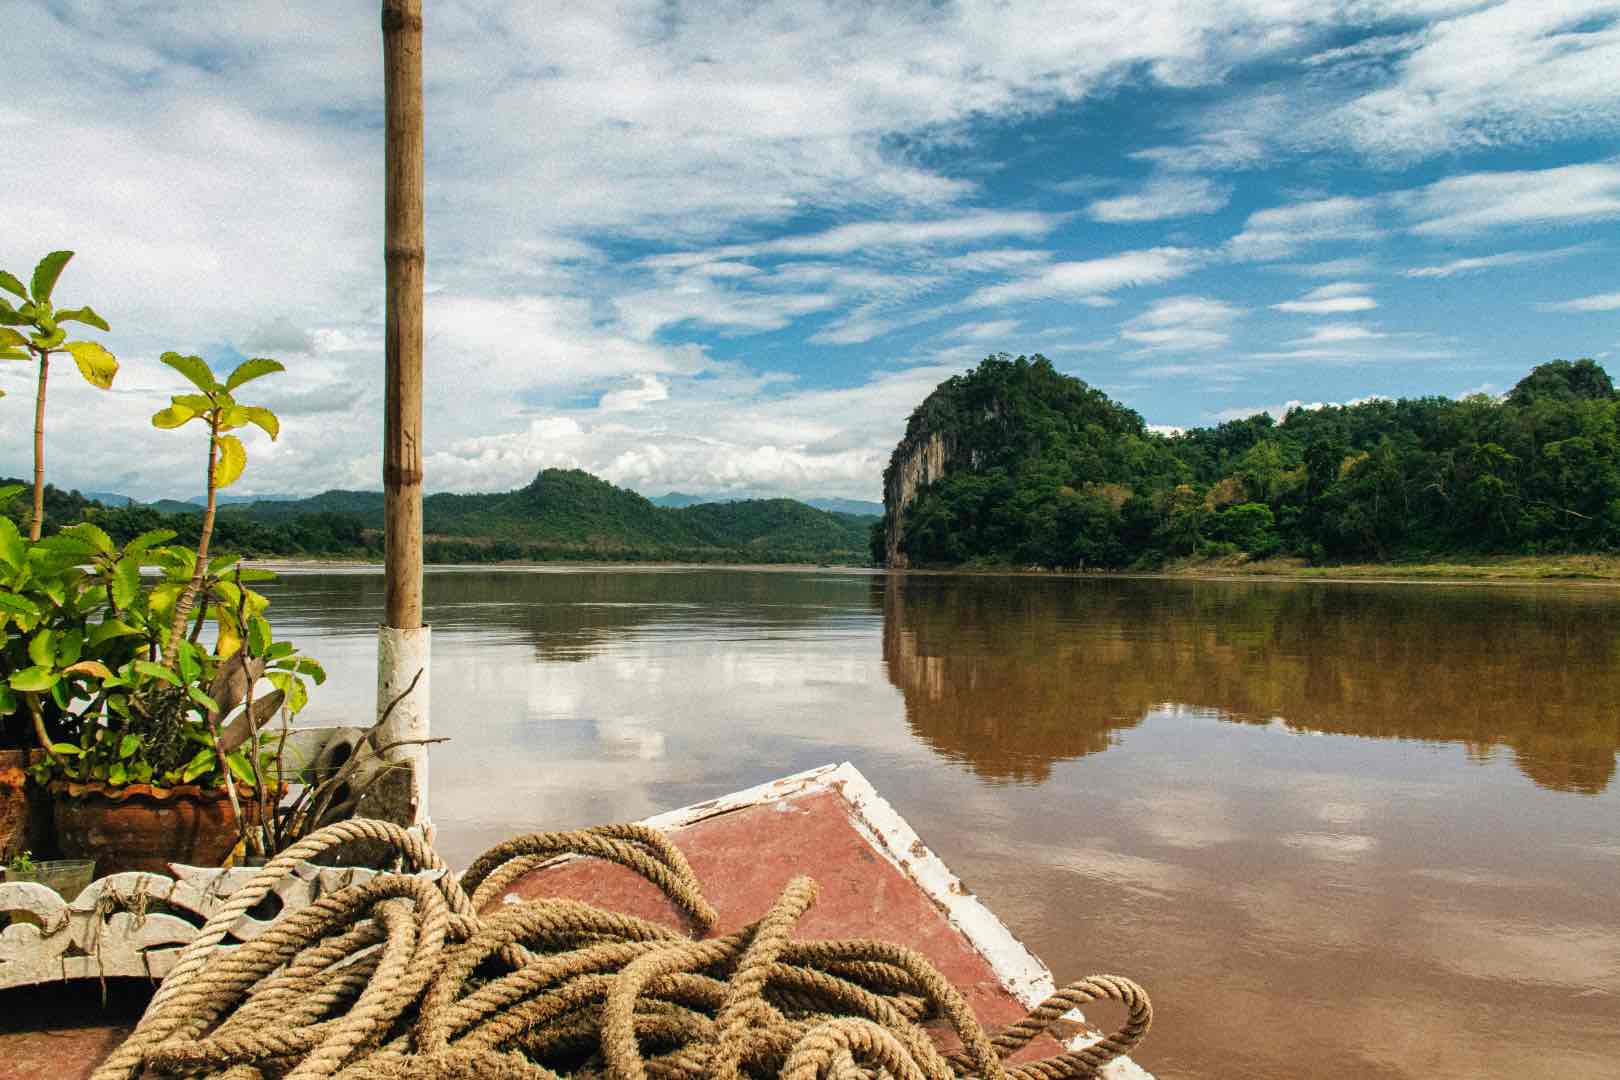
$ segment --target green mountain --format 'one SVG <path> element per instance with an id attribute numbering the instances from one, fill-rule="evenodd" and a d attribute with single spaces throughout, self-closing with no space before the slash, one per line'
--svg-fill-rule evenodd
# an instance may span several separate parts
<path id="1" fill-rule="evenodd" d="M 942 384 L 916 408 L 885 472 L 885 522 L 874 538 L 874 553 L 891 565 L 1008 564 L 1051 567 L 1154 567 L 1179 556 L 1298 554 L 1314 561 L 1406 559 L 1455 554 L 1525 554 L 1620 550 L 1620 401 L 1606 372 L 1591 360 L 1540 364 L 1501 401 L 1476 394 L 1459 400 L 1437 397 L 1291 411 L 1279 421 L 1266 414 L 1165 437 L 1147 431 L 1139 416 L 1036 356 L 1012 358 L 1002 354 Z"/>
<path id="2" fill-rule="evenodd" d="M 669 510 L 579 470 L 544 470 L 520 490 L 484 494 L 433 494 L 423 499 L 426 558 L 439 562 L 565 559 L 857 563 L 866 561 L 870 520 L 821 511 L 791 500 L 749 500 Z M 373 558 L 380 550 L 385 504 L 382 493 L 332 490 L 305 499 L 260 501 L 219 507 L 215 547 L 256 555 L 338 555 Z M 63 497 L 57 521 L 92 518 L 120 541 L 154 527 L 175 529 L 183 540 L 196 535 L 200 518 L 198 506 L 169 500 L 147 506 L 104 508 Z"/>

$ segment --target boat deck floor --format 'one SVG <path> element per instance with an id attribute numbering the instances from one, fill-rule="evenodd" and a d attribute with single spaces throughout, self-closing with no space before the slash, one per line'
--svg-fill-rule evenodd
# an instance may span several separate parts
<path id="1" fill-rule="evenodd" d="M 797 926 L 797 938 L 884 938 L 919 950 L 961 991 L 982 1023 L 995 1028 L 1022 1016 L 1030 1003 L 1051 988 L 1045 971 L 939 862 L 852 768 L 824 769 L 649 820 L 667 832 L 689 860 L 720 920 L 712 934 L 728 933 L 761 917 L 792 878 L 806 873 L 819 883 L 819 899 Z M 96 982 L 0 991 L 0 1080 L 86 1077 L 133 1027 L 152 988 L 136 980 L 111 981 L 105 1011 Z M 490 907 L 532 896 L 565 896 L 685 928 L 687 918 L 651 884 L 623 867 L 595 860 L 580 859 L 544 867 L 514 882 Z M 1027 1047 L 1015 1060 L 1057 1052 L 1058 1044 L 1047 1038 Z M 1122 1075 L 1145 1076 L 1127 1064 Z M 941 1043 L 954 1044 L 949 1033 L 940 1032 Z"/>

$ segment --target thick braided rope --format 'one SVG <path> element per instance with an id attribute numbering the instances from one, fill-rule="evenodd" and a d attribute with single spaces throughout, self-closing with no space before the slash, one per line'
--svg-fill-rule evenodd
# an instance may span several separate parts
<path id="1" fill-rule="evenodd" d="M 1139 986 L 1118 976 L 1094 976 L 1065 987 L 993 1037 L 977 1023 L 961 994 L 915 950 L 877 940 L 796 941 L 791 934 L 817 893 L 808 877 L 793 880 L 758 923 L 723 937 L 698 942 L 658 924 L 563 899 L 531 899 L 480 918 L 461 883 L 487 900 L 527 869 L 567 852 L 595 856 L 629 866 L 661 888 L 701 926 L 714 919 L 686 860 L 664 837 L 638 825 L 519 837 L 478 859 L 461 882 L 385 873 L 280 919 L 251 943 L 220 951 L 225 930 L 308 854 L 351 839 L 382 840 L 414 868 L 441 869 L 437 854 L 405 830 L 370 822 L 346 822 L 320 831 L 264 869 L 204 927 L 213 942 L 187 949 L 135 1031 L 95 1074 L 96 1080 L 132 1077 L 143 1069 L 155 1076 L 369 1080 L 508 1078 L 515 1080 L 874 1080 L 1067 1080 L 1090 1075 L 1140 1043 L 1151 1022 L 1151 1005 Z M 1070 1009 L 1105 998 L 1122 1003 L 1129 1014 L 1123 1026 L 1090 1046 L 1014 1067 L 1003 1060 L 1052 1028 Z M 946 1019 L 962 1043 L 960 1052 L 942 1055 L 920 1021 Z"/>

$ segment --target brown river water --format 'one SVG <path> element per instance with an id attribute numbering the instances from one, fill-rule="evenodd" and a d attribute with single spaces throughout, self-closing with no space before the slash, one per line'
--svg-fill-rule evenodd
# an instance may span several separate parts
<path id="1" fill-rule="evenodd" d="M 1453 586 L 966 576 L 652 568 L 444 569 L 428 573 L 434 731 L 453 740 L 433 750 L 432 807 L 443 850 L 457 864 L 512 833 L 642 817 L 828 762 L 852 760 L 1062 981 L 1097 971 L 1132 975 L 1151 991 L 1159 1017 L 1137 1060 L 1160 1077 L 1620 1077 L 1620 589 L 1548 586 Z M 370 571 L 291 572 L 269 588 L 277 630 L 325 662 L 331 675 L 303 718 L 310 723 L 350 722 L 371 712 L 381 575 Z"/>

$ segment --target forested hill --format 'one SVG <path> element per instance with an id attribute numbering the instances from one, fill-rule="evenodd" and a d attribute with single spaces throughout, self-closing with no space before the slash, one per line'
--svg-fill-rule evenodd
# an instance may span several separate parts
<path id="1" fill-rule="evenodd" d="M 1350 406 L 1292 410 L 1279 420 L 1263 415 L 1166 437 L 1147 431 L 1140 417 L 1080 381 L 1056 372 L 1045 358 L 1002 355 L 944 383 L 916 409 L 885 473 L 886 527 L 874 534 L 874 554 L 900 565 L 1010 564 L 1053 567 L 1149 568 L 1183 555 L 1300 555 L 1317 561 L 1413 558 L 1444 555 L 1610 551 L 1620 548 L 1620 402 L 1608 374 L 1591 360 L 1549 362 L 1534 369 L 1503 398 L 1373 400 Z"/>
<path id="2" fill-rule="evenodd" d="M 542 470 L 528 486 L 509 492 L 469 495 L 437 494 L 424 497 L 426 556 L 432 562 L 574 559 L 727 562 L 866 562 L 872 517 L 830 513 L 787 499 L 752 500 L 668 510 L 580 470 Z M 338 555 L 368 557 L 380 554 L 383 507 L 382 493 L 332 490 L 307 499 L 253 502 L 219 508 L 214 547 L 250 555 Z M 112 508 L 53 490 L 46 508 L 53 526 L 90 518 L 121 542 L 149 528 L 166 527 L 195 538 L 202 508 L 179 503 L 186 511 L 166 514 L 147 506 Z"/>

